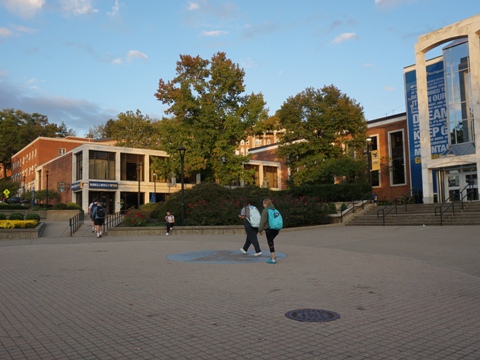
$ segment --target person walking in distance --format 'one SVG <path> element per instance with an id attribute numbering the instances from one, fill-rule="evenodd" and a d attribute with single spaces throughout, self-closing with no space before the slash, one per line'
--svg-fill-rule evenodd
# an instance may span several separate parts
<path id="1" fill-rule="evenodd" d="M 97 199 L 93 199 L 92 203 L 89 205 L 88 210 L 88 214 L 91 220 L 92 227 L 92 231 L 94 234 L 95 230 L 95 225 L 94 221 L 93 212 L 94 209 L 97 205 Z"/>
<path id="2" fill-rule="evenodd" d="M 257 235 L 260 218 L 260 214 L 257 208 L 251 205 L 249 201 L 247 201 L 245 206 L 241 210 L 239 217 L 244 220 L 244 226 L 246 234 L 246 240 L 244 245 L 240 250 L 243 254 L 247 254 L 249 246 L 254 245 L 255 252 L 254 256 L 258 256 L 262 255 Z"/>
<path id="3" fill-rule="evenodd" d="M 174 227 L 175 219 L 174 215 L 172 215 L 168 210 L 165 217 L 166 227 L 166 234 L 167 236 L 170 235 L 170 232 L 173 227 Z"/>
<path id="4" fill-rule="evenodd" d="M 106 215 L 106 211 L 104 206 L 102 205 L 100 201 L 97 201 L 97 204 L 93 211 L 92 215 L 93 215 L 96 233 L 97 238 L 101 238 L 102 236 L 102 228 L 104 224 L 104 220 Z"/>
<path id="5" fill-rule="evenodd" d="M 258 230 L 260 235 L 263 235 L 264 230 L 265 232 L 270 252 L 271 258 L 266 263 L 272 264 L 276 264 L 275 250 L 274 245 L 274 239 L 279 234 L 279 230 L 270 229 L 269 222 L 269 209 L 276 210 L 270 198 L 263 199 L 263 205 L 264 209 L 262 211 L 260 223 Z"/>

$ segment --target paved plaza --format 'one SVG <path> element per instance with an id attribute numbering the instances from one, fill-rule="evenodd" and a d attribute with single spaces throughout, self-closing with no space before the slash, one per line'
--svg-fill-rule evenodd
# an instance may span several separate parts
<path id="1" fill-rule="evenodd" d="M 74 237 L 67 237 L 58 224 L 47 224 L 44 236 L 33 240 L 0 240 L 0 359 L 349 359 L 480 359 L 480 227 L 361 227 L 327 226 L 282 231 L 276 240 L 279 262 L 275 265 L 266 264 L 269 255 L 265 237 L 259 236 L 263 253 L 259 259 L 239 252 L 244 240 L 244 235 L 183 235 L 135 238 L 106 236 L 97 240 L 85 224 Z M 328 322 L 295 321 L 285 316 L 288 311 L 318 309 L 336 312 L 341 318 Z"/>

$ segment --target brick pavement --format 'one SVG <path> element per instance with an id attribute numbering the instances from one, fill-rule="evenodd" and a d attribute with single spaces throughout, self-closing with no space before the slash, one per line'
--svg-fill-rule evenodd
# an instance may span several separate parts
<path id="1" fill-rule="evenodd" d="M 131 239 L 107 237 L 97 239 L 87 231 L 73 238 L 51 236 L 30 241 L 0 241 L 0 359 L 473 359 L 480 359 L 480 256 L 479 227 L 352 227 L 334 226 L 280 232 L 276 249 L 287 256 L 274 266 L 261 262 L 218 263 L 179 262 L 169 259 L 168 255 L 210 250 L 241 257 L 239 250 L 245 238 L 241 235 L 145 237 Z M 305 308 L 324 309 L 340 314 L 340 320 L 324 323 L 306 323 L 285 318 L 286 311 Z M 266 240 L 261 237 L 261 244 L 267 261 Z"/>

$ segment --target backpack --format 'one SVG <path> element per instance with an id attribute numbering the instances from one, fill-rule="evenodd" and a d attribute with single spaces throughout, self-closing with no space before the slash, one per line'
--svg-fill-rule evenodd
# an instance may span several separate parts
<path id="1" fill-rule="evenodd" d="M 259 211 L 255 206 L 249 205 L 251 206 L 248 206 L 249 213 L 247 217 L 247 219 L 250 223 L 252 227 L 257 228 L 259 227 L 260 223 L 261 216 Z"/>
<path id="2" fill-rule="evenodd" d="M 105 218 L 105 208 L 102 206 L 97 206 L 96 209 L 96 218 Z"/>
<path id="3" fill-rule="evenodd" d="M 273 230 L 281 230 L 283 227 L 283 220 L 282 216 L 278 210 L 276 209 L 268 209 L 268 218 L 269 228 Z"/>

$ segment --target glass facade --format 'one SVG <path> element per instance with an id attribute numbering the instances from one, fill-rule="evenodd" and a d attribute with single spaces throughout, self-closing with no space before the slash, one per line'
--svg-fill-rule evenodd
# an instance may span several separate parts
<path id="1" fill-rule="evenodd" d="M 115 153 L 102 151 L 97 151 L 89 150 L 89 179 L 108 180 L 115 180 Z"/>
<path id="2" fill-rule="evenodd" d="M 464 143 L 469 143 L 475 141 L 474 134 L 474 122 L 473 105 L 471 97 L 471 77 L 468 44 L 465 39 L 464 42 L 459 44 L 457 42 L 443 49 L 445 65 L 445 77 L 447 104 L 448 124 L 449 128 L 450 142 L 452 145 Z"/>

